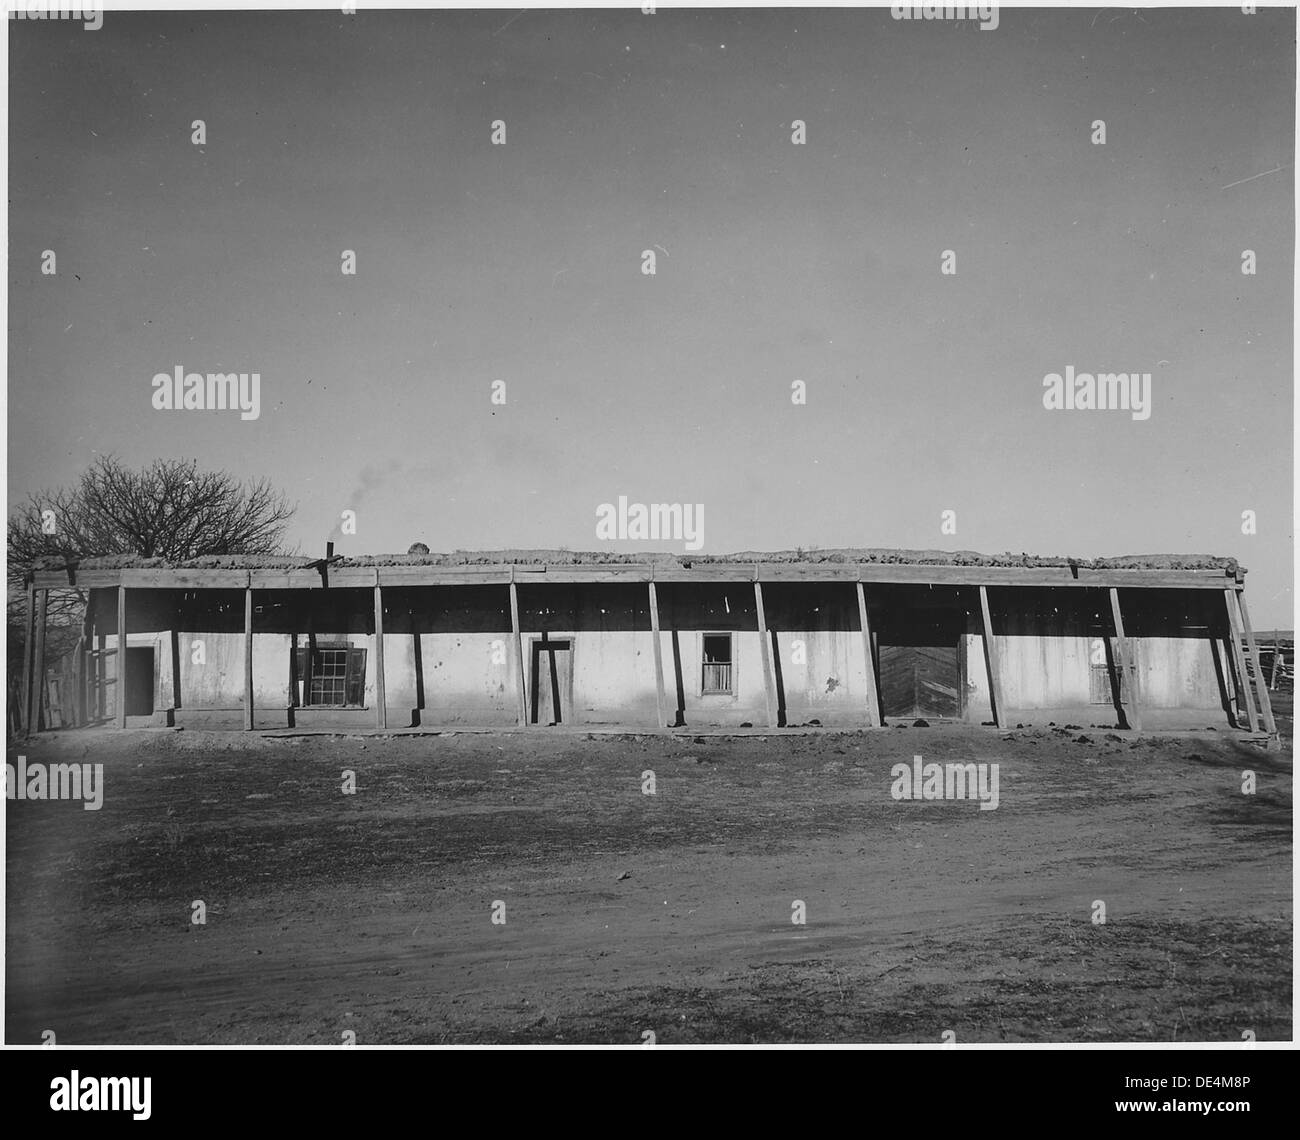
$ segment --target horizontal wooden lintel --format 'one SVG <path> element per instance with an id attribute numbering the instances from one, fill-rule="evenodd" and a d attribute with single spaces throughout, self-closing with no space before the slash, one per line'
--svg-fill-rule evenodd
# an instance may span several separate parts
<path id="1" fill-rule="evenodd" d="M 474 566 L 333 566 L 328 573 L 328 587 L 504 585 L 513 580 L 523 585 L 640 582 L 678 583 L 725 582 L 817 583 L 830 582 L 907 585 L 993 587 L 1224 589 L 1226 583 L 1241 586 L 1242 575 L 1219 569 L 1094 569 L 1055 567 L 918 565 L 899 563 L 704 563 L 692 565 L 630 564 L 517 566 L 506 564 Z M 209 569 L 127 568 L 76 570 L 75 577 L 65 570 L 42 570 L 32 575 L 35 588 L 108 588 L 120 585 L 133 589 L 319 589 L 327 586 L 318 570 L 309 568 Z"/>

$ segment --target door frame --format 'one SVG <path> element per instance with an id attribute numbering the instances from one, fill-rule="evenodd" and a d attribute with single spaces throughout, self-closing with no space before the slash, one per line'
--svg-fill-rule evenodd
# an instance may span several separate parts
<path id="1" fill-rule="evenodd" d="M 559 643 L 567 643 L 569 656 L 569 668 L 567 684 L 560 692 L 561 716 L 555 723 L 559 725 L 573 723 L 574 702 L 573 697 L 576 667 L 576 637 L 573 632 L 548 631 L 528 635 L 528 667 L 526 699 L 528 716 L 527 725 L 538 726 L 542 724 L 539 718 L 539 671 L 540 656 L 539 647 L 543 645 L 555 646 Z M 563 720 L 564 713 L 569 714 L 570 720 Z"/>
<path id="2" fill-rule="evenodd" d="M 137 640 L 133 644 L 132 635 L 128 634 L 126 646 L 121 658 L 121 668 L 118 680 L 120 687 L 118 698 L 125 704 L 127 699 L 130 650 L 149 650 L 152 654 L 151 705 L 148 713 L 138 713 L 126 712 L 127 716 L 152 716 L 159 708 L 161 677 L 161 640 L 151 635 L 135 635 Z"/>
<path id="3" fill-rule="evenodd" d="M 881 663 L 881 651 L 883 647 L 907 649 L 941 648 L 948 649 L 948 645 L 937 646 L 909 645 L 885 639 L 878 627 L 872 630 L 873 654 L 882 722 L 888 717 L 898 720 L 913 717 L 931 717 L 949 720 L 964 720 L 967 712 L 969 673 L 968 657 L 970 632 L 967 623 L 963 620 L 956 623 L 958 627 L 952 645 L 954 649 L 957 679 L 956 690 L 956 711 L 951 717 L 937 713 L 926 713 L 919 710 L 904 714 L 887 712 L 885 705 L 885 693 Z M 958 603 L 951 606 L 925 607 L 936 610 L 950 610 L 965 617 L 965 611 Z"/>

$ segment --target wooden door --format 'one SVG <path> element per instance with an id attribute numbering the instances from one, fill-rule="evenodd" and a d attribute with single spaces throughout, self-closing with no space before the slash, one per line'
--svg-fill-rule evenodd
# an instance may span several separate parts
<path id="1" fill-rule="evenodd" d="M 882 712 L 885 717 L 906 718 L 930 717 L 955 718 L 961 715 L 960 684 L 960 664 L 957 645 L 894 645 L 882 643 L 879 647 L 879 671 L 882 700 Z"/>

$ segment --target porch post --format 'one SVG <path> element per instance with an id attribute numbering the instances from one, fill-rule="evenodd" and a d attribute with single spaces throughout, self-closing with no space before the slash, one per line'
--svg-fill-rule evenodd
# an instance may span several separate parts
<path id="1" fill-rule="evenodd" d="M 1264 728 L 1271 736 L 1277 732 L 1267 685 L 1264 678 L 1257 645 L 1244 596 L 1244 591 L 1239 590 L 1234 592 L 1240 611 L 1241 622 L 1254 667 L 1254 684 Z"/>
<path id="2" fill-rule="evenodd" d="M 45 664 L 48 605 L 48 589 L 41 589 L 37 596 L 37 621 L 34 664 L 35 696 L 35 708 L 32 723 L 34 728 L 39 730 L 44 706 L 47 695 L 47 688 Z"/>
<path id="3" fill-rule="evenodd" d="M 387 729 L 387 723 L 384 651 L 384 638 L 382 588 L 379 582 L 379 569 L 375 569 L 374 600 L 375 648 L 376 673 L 375 687 L 377 711 L 376 724 L 379 729 Z"/>
<path id="4" fill-rule="evenodd" d="M 1129 705 L 1125 707 L 1125 714 L 1131 728 L 1140 731 L 1142 727 L 1141 718 L 1141 696 L 1137 665 L 1130 652 L 1130 646 L 1124 627 L 1117 587 L 1110 587 L 1109 594 L 1116 637 L 1116 650 L 1122 674 L 1129 678 Z"/>
<path id="5" fill-rule="evenodd" d="M 1229 628 L 1229 641 L 1237 677 L 1237 685 L 1239 700 L 1245 704 L 1250 731 L 1257 732 L 1259 725 L 1242 647 L 1242 632 L 1239 613 L 1236 604 L 1236 589 L 1229 588 L 1224 591 Z"/>
<path id="6" fill-rule="evenodd" d="M 126 615 L 127 597 L 126 587 L 119 582 L 118 593 L 117 632 L 115 696 L 115 719 L 117 728 L 124 729 L 126 721 L 126 667 L 127 619 Z"/>
<path id="7" fill-rule="evenodd" d="M 880 727 L 883 723 L 880 706 L 870 626 L 863 582 L 859 579 L 856 583 L 856 591 L 864 651 L 865 670 L 867 690 L 867 700 L 868 722 L 870 727 Z"/>
<path id="8" fill-rule="evenodd" d="M 77 696 L 78 708 L 78 722 L 81 727 L 88 726 L 91 718 L 89 694 L 90 690 L 90 668 L 92 661 L 91 653 L 94 640 L 94 628 L 92 612 L 92 596 L 90 591 L 86 591 L 86 607 L 83 615 L 82 634 L 78 659 L 79 671 L 79 683 Z"/>
<path id="9" fill-rule="evenodd" d="M 661 730 L 667 727 L 666 720 L 666 707 L 660 626 L 656 584 L 653 578 L 653 567 L 648 585 L 649 603 L 653 644 L 653 657 L 655 673 L 658 727 Z"/>
<path id="10" fill-rule="evenodd" d="M 245 588 L 244 609 L 244 730 L 251 731 L 254 725 L 253 645 L 253 594 L 250 575 L 250 584 Z"/>
<path id="11" fill-rule="evenodd" d="M 1000 658 L 992 626 L 990 605 L 986 586 L 980 585 L 979 590 L 981 608 L 982 636 L 986 664 L 989 680 L 993 719 L 996 727 L 1001 728 L 1005 727 L 1006 713 L 1003 694 Z"/>
<path id="12" fill-rule="evenodd" d="M 754 574 L 754 586 L 758 628 L 764 677 L 765 697 L 768 727 L 776 729 L 776 698 L 773 678 L 770 641 L 768 634 L 761 583 L 758 578 L 759 570 L 755 565 Z"/>
<path id="13" fill-rule="evenodd" d="M 26 593 L 26 614 L 22 687 L 20 698 L 20 718 L 24 734 L 30 734 L 36 730 L 31 710 L 33 706 L 33 669 L 35 646 L 35 617 L 36 593 L 34 584 L 29 584 Z"/>
<path id="14" fill-rule="evenodd" d="M 182 696 L 181 669 L 181 648 L 178 628 L 179 616 L 174 614 L 172 618 L 173 626 L 170 632 L 171 682 L 171 706 L 173 713 L 173 725 L 175 720 L 174 713 L 183 707 Z"/>
<path id="15" fill-rule="evenodd" d="M 529 724 L 528 717 L 525 678 L 525 671 L 517 587 L 514 575 L 514 568 L 512 564 L 510 573 L 509 592 L 511 619 L 516 665 L 516 683 L 518 703 L 518 723 L 522 726 Z"/>

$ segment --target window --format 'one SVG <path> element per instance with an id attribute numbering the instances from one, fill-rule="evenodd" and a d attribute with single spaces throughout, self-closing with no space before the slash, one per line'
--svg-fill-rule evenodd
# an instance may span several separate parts
<path id="1" fill-rule="evenodd" d="M 311 651 L 309 663 L 307 647 L 300 647 L 297 652 L 297 689 L 301 705 L 324 707 L 364 707 L 366 649 L 353 647 L 346 642 L 317 641 Z"/>
<path id="2" fill-rule="evenodd" d="M 732 693 L 732 635 L 728 633 L 703 634 L 702 690 L 703 694 L 718 693 Z"/>

